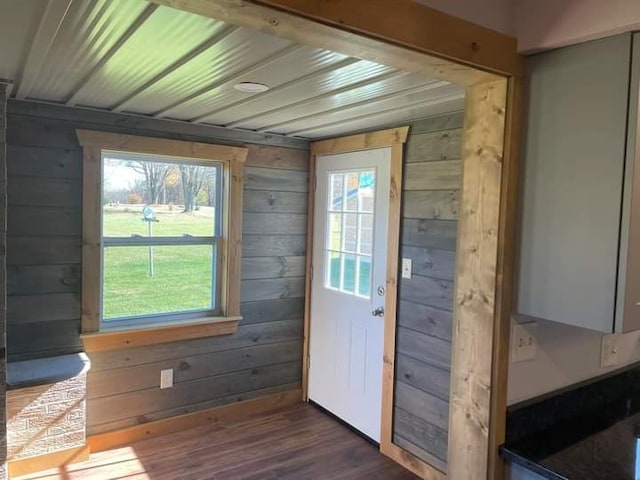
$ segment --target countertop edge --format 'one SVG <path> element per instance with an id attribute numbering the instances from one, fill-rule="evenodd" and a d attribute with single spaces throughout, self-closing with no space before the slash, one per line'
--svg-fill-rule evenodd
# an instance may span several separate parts
<path id="1" fill-rule="evenodd" d="M 500 449 L 500 456 L 506 461 L 516 463 L 549 480 L 571 480 L 566 477 L 550 470 L 534 461 L 527 458 L 505 446 L 501 446 Z"/>

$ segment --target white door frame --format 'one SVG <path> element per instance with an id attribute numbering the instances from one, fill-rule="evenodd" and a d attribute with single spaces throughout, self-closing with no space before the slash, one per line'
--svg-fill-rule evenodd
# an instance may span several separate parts
<path id="1" fill-rule="evenodd" d="M 311 146 L 309 169 L 309 186 L 306 267 L 305 304 L 303 350 L 302 388 L 304 401 L 308 401 L 308 378 L 309 356 L 311 291 L 311 264 L 313 256 L 313 237 L 315 210 L 314 206 L 316 178 L 316 160 L 318 156 L 344 153 L 389 147 L 391 148 L 391 157 L 387 246 L 386 292 L 385 297 L 383 373 L 380 449 L 383 453 L 393 448 L 392 435 L 396 323 L 397 299 L 397 286 L 399 267 L 399 249 L 402 185 L 403 151 L 409 130 L 409 126 L 313 142 Z"/>

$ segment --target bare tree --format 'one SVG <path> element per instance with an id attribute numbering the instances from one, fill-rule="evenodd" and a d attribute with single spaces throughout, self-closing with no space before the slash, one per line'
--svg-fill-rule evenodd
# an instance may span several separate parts
<path id="1" fill-rule="evenodd" d="M 143 161 L 130 161 L 128 164 L 133 170 L 144 175 L 145 179 L 145 202 L 149 204 L 158 204 L 160 199 L 160 195 L 167 176 L 172 165 L 155 162 Z"/>
<path id="2" fill-rule="evenodd" d="M 207 168 L 199 165 L 187 165 L 181 164 L 179 168 L 181 175 L 182 184 L 184 195 L 184 213 L 192 212 L 195 210 L 197 197 L 203 187 L 207 177 Z"/>

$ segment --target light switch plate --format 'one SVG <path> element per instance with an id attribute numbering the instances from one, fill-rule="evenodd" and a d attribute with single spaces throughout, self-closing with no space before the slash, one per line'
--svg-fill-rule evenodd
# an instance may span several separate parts
<path id="1" fill-rule="evenodd" d="M 513 363 L 536 359 L 535 358 L 537 353 L 537 322 L 529 322 L 525 323 L 518 323 L 514 324 L 512 329 L 511 350 L 511 362 Z"/>
<path id="2" fill-rule="evenodd" d="M 408 258 L 403 258 L 402 261 L 402 278 L 411 279 L 412 277 L 412 259 Z"/>
<path id="3" fill-rule="evenodd" d="M 160 388 L 163 389 L 171 388 L 173 385 L 173 369 L 168 369 L 164 370 L 161 370 L 160 381 Z"/>

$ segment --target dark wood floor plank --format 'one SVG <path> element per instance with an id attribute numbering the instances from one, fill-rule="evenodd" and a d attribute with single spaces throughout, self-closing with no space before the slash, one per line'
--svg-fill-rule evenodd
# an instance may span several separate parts
<path id="1" fill-rule="evenodd" d="M 264 414 L 230 422 L 222 422 L 135 443 L 130 446 L 92 454 L 88 461 L 23 477 L 20 480 L 111 480 L 116 478 L 166 480 L 299 480 L 348 480 L 382 479 L 389 480 L 417 480 L 415 476 L 379 453 L 375 447 L 335 420 L 306 403 L 268 414 Z"/>

